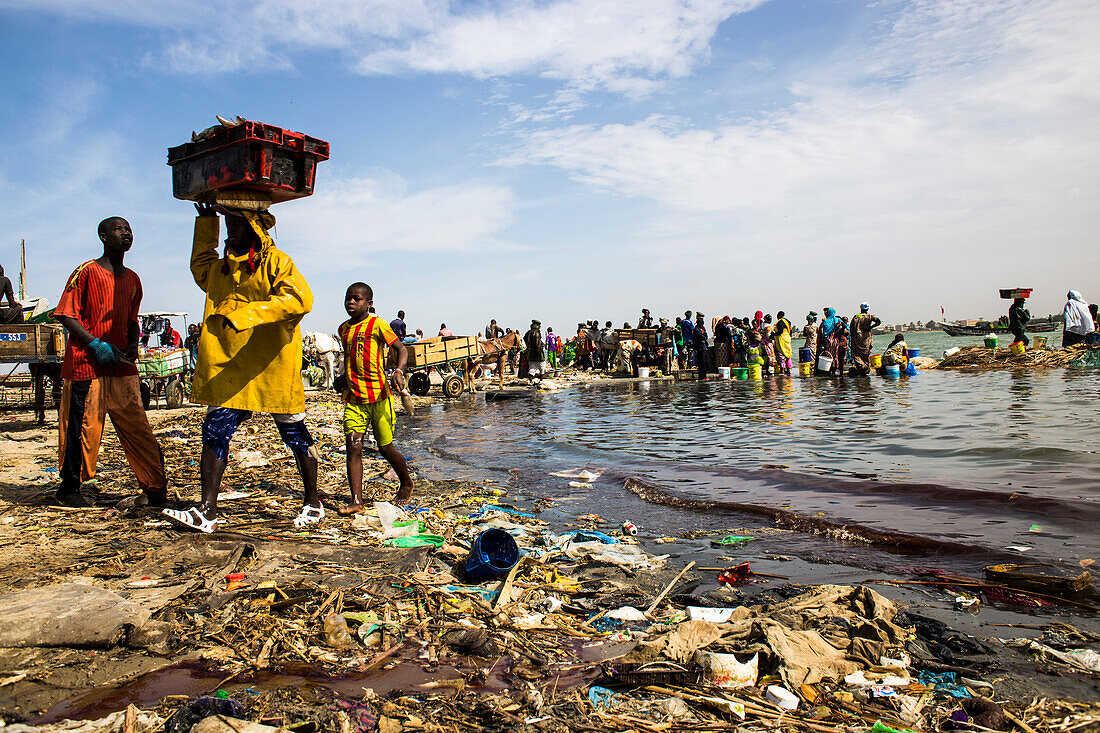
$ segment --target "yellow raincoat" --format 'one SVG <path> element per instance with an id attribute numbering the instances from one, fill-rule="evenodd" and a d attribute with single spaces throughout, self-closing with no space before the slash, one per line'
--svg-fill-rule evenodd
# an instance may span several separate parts
<path id="1" fill-rule="evenodd" d="M 262 242 L 255 256 L 256 270 L 248 274 L 248 254 L 237 256 L 227 252 L 224 262 L 218 255 L 219 221 L 217 216 L 196 217 L 191 268 L 196 283 L 207 294 L 191 398 L 196 403 L 272 413 L 296 413 L 304 411 L 304 391 L 301 377 L 302 343 L 299 322 L 312 309 L 313 297 L 310 288 L 288 255 L 278 250 L 255 214 L 243 211 Z M 228 264 L 228 273 L 222 271 L 225 260 Z"/>

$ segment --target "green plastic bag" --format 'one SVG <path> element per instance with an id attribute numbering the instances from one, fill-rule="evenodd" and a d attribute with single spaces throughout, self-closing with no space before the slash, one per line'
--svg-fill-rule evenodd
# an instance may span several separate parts
<path id="1" fill-rule="evenodd" d="M 731 534 L 718 539 L 711 540 L 711 545 L 726 546 L 743 544 L 755 539 L 751 536 L 733 535 Z"/>
<path id="2" fill-rule="evenodd" d="M 916 733 L 910 729 L 895 729 L 885 725 L 880 721 L 876 721 L 871 729 L 873 733 Z"/>
<path id="3" fill-rule="evenodd" d="M 446 542 L 445 538 L 437 535 L 421 534 L 416 535 L 392 538 L 384 542 L 383 545 L 399 548 L 412 548 L 424 546 L 440 547 Z"/>

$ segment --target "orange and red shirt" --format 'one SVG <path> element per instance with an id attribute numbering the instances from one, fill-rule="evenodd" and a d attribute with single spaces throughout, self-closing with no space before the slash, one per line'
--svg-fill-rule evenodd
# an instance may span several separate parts
<path id="1" fill-rule="evenodd" d="M 372 314 L 359 323 L 345 322 L 337 330 L 343 347 L 346 369 L 347 387 L 345 398 L 350 404 L 367 404 L 375 402 L 387 395 L 385 368 L 384 363 L 388 349 L 399 341 L 397 336 L 387 323 Z"/>
<path id="2" fill-rule="evenodd" d="M 65 316 L 77 319 L 92 336 L 125 351 L 128 345 L 128 334 L 131 324 L 137 323 L 142 296 L 141 281 L 137 274 L 127 268 L 117 275 L 94 261 L 87 261 L 78 267 L 69 278 L 54 312 L 55 316 Z M 100 364 L 85 345 L 70 337 L 67 344 L 62 370 L 62 378 L 82 381 L 104 376 L 121 376 L 138 375 L 136 366 L 128 364 L 106 367 Z"/>

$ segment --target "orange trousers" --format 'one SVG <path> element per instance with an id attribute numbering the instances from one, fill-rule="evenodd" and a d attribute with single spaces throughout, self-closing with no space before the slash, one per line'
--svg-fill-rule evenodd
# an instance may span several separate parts
<path id="1" fill-rule="evenodd" d="M 108 414 L 124 452 L 142 490 L 148 493 L 159 494 L 166 491 L 167 484 L 162 453 L 149 424 L 141 401 L 138 376 L 102 377 L 85 381 L 65 380 L 60 409 L 59 432 L 59 454 L 61 491 L 76 491 L 80 483 L 94 478 L 105 419 Z"/>

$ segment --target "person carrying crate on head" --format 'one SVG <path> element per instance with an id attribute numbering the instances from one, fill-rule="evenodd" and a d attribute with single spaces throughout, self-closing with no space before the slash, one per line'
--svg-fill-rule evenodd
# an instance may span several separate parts
<path id="1" fill-rule="evenodd" d="M 218 256 L 219 219 L 213 205 L 198 204 L 191 267 L 196 284 L 206 293 L 202 330 L 199 338 L 197 362 L 190 401 L 209 406 L 203 423 L 200 467 L 202 491 L 201 505 L 185 510 L 164 510 L 164 514 L 175 521 L 203 532 L 213 532 L 217 519 L 217 500 L 232 437 L 241 424 L 256 412 L 271 414 L 283 440 L 294 455 L 304 486 L 304 504 L 294 523 L 299 527 L 319 522 L 325 514 L 317 489 L 317 454 L 311 434 L 305 424 L 305 399 L 301 377 L 302 343 L 299 322 L 312 309 L 313 293 L 289 256 L 276 248 L 268 232 L 276 222 L 269 212 L 218 208 L 225 215 L 227 235 L 225 257 Z"/>
<path id="2" fill-rule="evenodd" d="M 69 333 L 61 375 L 64 381 L 59 413 L 60 486 L 56 495 L 60 504 L 79 507 L 93 505 L 79 491 L 82 482 L 94 478 L 105 419 L 108 413 L 129 463 L 151 505 L 163 507 L 167 500 L 167 487 L 162 452 L 152 432 L 141 401 L 138 372 L 133 362 L 137 360 L 140 329 L 138 314 L 142 298 L 141 279 L 123 264 L 125 253 L 132 247 L 133 235 L 129 223 L 121 217 L 110 217 L 99 224 L 98 233 L 103 245 L 103 256 L 80 265 L 69 278 L 53 315 Z"/>

